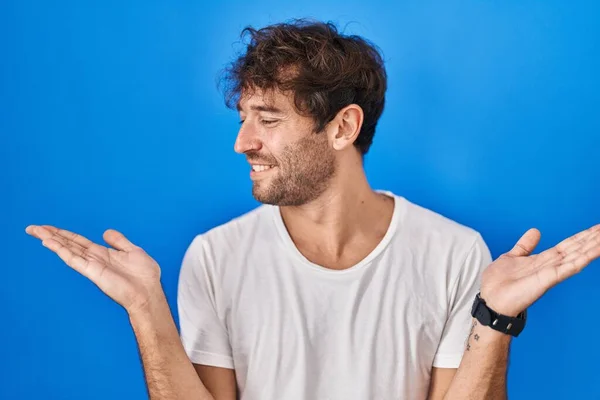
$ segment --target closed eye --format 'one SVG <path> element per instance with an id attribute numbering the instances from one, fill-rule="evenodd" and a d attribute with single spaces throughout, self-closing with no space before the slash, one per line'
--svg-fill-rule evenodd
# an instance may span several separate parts
<path id="1" fill-rule="evenodd" d="M 276 120 L 267 120 L 264 119 L 260 121 L 265 125 L 270 125 L 278 121 Z"/>

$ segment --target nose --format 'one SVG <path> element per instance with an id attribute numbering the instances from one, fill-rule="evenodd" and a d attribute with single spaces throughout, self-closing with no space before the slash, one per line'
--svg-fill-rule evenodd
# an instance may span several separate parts
<path id="1" fill-rule="evenodd" d="M 234 146 L 234 150 L 238 153 L 242 154 L 251 151 L 256 151 L 261 149 L 262 144 L 257 134 L 256 130 L 249 121 L 244 121 L 241 126 L 238 133 Z"/>

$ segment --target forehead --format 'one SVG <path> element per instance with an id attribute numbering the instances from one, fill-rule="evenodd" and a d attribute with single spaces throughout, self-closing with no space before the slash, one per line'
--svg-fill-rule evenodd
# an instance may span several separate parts
<path id="1" fill-rule="evenodd" d="M 241 93 L 240 98 L 237 104 L 237 110 L 241 112 L 256 111 L 279 112 L 290 112 L 292 108 L 293 95 L 288 93 L 284 93 L 278 90 L 268 90 L 255 89 L 251 90 L 246 90 Z"/>

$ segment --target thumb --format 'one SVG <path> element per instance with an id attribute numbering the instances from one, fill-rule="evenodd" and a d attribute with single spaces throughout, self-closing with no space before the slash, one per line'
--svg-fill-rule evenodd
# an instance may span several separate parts
<path id="1" fill-rule="evenodd" d="M 539 230 L 532 228 L 527 231 L 519 240 L 516 244 L 507 254 L 507 255 L 515 257 L 521 257 L 530 255 L 538 244 L 541 238 L 541 234 Z"/>
<path id="2" fill-rule="evenodd" d="M 138 247 L 132 243 L 121 233 L 113 229 L 109 229 L 104 232 L 103 237 L 106 242 L 114 248 L 118 250 L 129 251 L 133 250 Z"/>

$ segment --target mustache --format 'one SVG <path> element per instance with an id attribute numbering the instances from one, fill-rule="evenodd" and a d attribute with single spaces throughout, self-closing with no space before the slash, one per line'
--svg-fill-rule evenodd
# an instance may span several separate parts
<path id="1" fill-rule="evenodd" d="M 260 155 L 259 153 L 253 152 L 249 152 L 245 154 L 248 162 L 254 161 L 255 162 L 260 162 L 269 165 L 277 165 L 277 161 L 274 159 L 264 155 Z"/>

